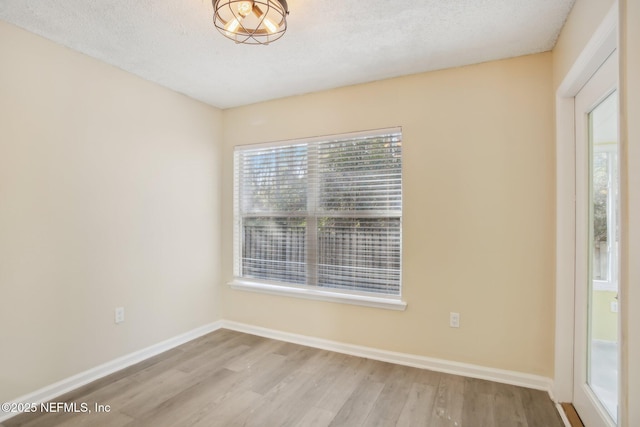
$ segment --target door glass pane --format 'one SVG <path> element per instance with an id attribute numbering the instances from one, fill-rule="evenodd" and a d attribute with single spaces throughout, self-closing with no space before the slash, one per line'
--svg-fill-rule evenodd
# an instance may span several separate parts
<path id="1" fill-rule="evenodd" d="M 613 420 L 617 420 L 618 392 L 618 234 L 619 195 L 618 162 L 618 134 L 617 93 L 613 92 L 589 114 L 591 202 L 590 223 L 590 243 L 591 275 L 589 295 L 589 348 L 588 381 L 591 388 Z"/>

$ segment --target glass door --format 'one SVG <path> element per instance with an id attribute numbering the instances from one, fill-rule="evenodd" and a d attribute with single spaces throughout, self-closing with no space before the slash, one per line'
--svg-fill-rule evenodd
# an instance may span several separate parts
<path id="1" fill-rule="evenodd" d="M 590 228 L 592 235 L 590 241 L 592 268 L 588 302 L 589 308 L 589 350 L 588 381 L 593 391 L 612 419 L 617 421 L 618 383 L 618 244 L 619 187 L 617 127 L 617 109 L 618 101 L 617 92 L 613 92 L 589 114 L 589 125 L 591 138 L 591 203 Z"/>
<path id="2" fill-rule="evenodd" d="M 587 426 L 617 426 L 619 370 L 618 289 L 619 193 L 617 59 L 615 52 L 602 66 L 576 97 L 576 225 L 576 305 L 574 383 L 574 405 Z"/>

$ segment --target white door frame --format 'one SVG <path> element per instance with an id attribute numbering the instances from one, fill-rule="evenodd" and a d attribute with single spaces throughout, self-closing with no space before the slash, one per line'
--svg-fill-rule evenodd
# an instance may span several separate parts
<path id="1" fill-rule="evenodd" d="M 573 402 L 574 319 L 576 247 L 576 209 L 575 205 L 576 183 L 574 109 L 575 96 L 601 65 L 618 46 L 618 5 L 616 1 L 611 8 L 563 80 L 556 93 L 556 317 L 555 340 L 555 368 L 553 394 L 557 402 Z"/>
<path id="2" fill-rule="evenodd" d="M 573 374 L 574 388 L 572 401 L 582 420 L 587 425 L 604 425 L 613 427 L 616 423 L 612 422 L 608 410 L 617 410 L 617 408 L 605 408 L 605 404 L 595 392 L 590 383 L 588 372 L 597 372 L 597 368 L 587 361 L 592 337 L 587 333 L 591 316 L 589 306 L 590 295 L 596 285 L 592 280 L 591 265 L 590 261 L 593 233 L 590 217 L 594 208 L 589 205 L 593 203 L 590 183 L 593 179 L 593 159 L 591 154 L 596 148 L 589 135 L 588 116 L 606 99 L 618 91 L 618 56 L 616 51 L 602 65 L 575 98 L 576 112 L 576 201 L 576 253 L 580 256 L 576 259 L 575 280 L 575 315 L 576 334 L 574 338 L 574 359 Z M 618 264 L 608 264 L 612 270 L 617 270 Z M 607 239 L 613 249 L 615 239 Z M 617 344 L 621 343 L 618 337 Z M 607 218 L 607 224 L 611 223 Z"/>

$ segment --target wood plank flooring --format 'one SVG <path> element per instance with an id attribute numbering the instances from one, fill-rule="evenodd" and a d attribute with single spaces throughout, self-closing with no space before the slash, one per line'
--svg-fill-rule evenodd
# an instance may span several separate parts
<path id="1" fill-rule="evenodd" d="M 91 413 L 73 413 L 69 412 L 22 414 L 4 422 L 4 427 L 97 426 L 103 427 L 142 426 L 262 426 L 344 426 L 517 427 L 563 427 L 563 422 L 546 392 L 386 363 L 297 345 L 227 330 L 219 330 L 85 386 L 57 399 L 58 402 L 86 404 Z M 96 405 L 109 405 L 110 412 L 95 412 Z"/>

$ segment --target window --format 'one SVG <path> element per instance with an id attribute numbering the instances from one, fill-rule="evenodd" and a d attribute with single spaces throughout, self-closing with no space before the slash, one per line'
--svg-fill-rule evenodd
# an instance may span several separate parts
<path id="1" fill-rule="evenodd" d="M 594 289 L 605 291 L 617 291 L 618 287 L 618 245 L 619 239 L 618 214 L 619 196 L 615 190 L 619 188 L 618 177 L 618 152 L 617 143 L 594 143 L 592 158 L 593 225 L 592 274 Z"/>
<path id="2" fill-rule="evenodd" d="M 235 149 L 234 204 L 234 286 L 258 290 L 402 309 L 405 305 L 401 300 L 402 145 L 400 128 L 276 143 L 241 146 Z"/>

